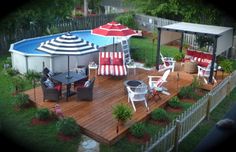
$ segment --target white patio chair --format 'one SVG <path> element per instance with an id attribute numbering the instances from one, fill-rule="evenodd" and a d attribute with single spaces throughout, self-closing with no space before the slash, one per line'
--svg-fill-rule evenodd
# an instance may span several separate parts
<path id="1" fill-rule="evenodd" d="M 198 66 L 198 79 L 199 77 L 199 76 L 203 78 L 204 82 L 207 84 L 208 83 L 207 79 L 209 79 L 210 73 L 210 68 L 211 64 L 209 64 L 206 68 L 204 67 Z M 215 82 L 213 83 L 217 83 L 217 82 L 214 76 L 213 75 L 212 80 Z M 214 70 L 215 72 L 215 69 Z"/>
<path id="2" fill-rule="evenodd" d="M 167 82 L 167 77 L 169 76 L 171 69 L 167 69 L 169 70 L 166 70 L 162 76 L 148 76 L 149 80 L 149 86 L 150 90 L 156 89 L 155 90 L 167 95 L 171 95 L 169 94 L 171 93 L 167 92 L 167 89 L 163 87 L 163 83 Z"/>
<path id="3" fill-rule="evenodd" d="M 164 57 L 160 52 L 160 56 L 163 63 L 163 67 L 159 69 L 159 71 L 163 71 L 169 68 L 171 69 L 171 72 L 175 72 L 174 71 L 176 60 L 175 62 L 174 58 L 170 57 Z"/>
<path id="4" fill-rule="evenodd" d="M 129 87 L 127 87 L 128 95 L 128 102 L 132 101 L 131 102 L 132 106 L 135 112 L 136 110 L 135 103 L 133 102 L 138 102 L 143 101 L 145 105 L 145 106 L 149 112 L 149 107 L 148 107 L 146 99 L 146 95 L 148 92 L 147 85 L 145 84 L 140 84 L 140 85 L 133 89 L 132 89 Z"/>

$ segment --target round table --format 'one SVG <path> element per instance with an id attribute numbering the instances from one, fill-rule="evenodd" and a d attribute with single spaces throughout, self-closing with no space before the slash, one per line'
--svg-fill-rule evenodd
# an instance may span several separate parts
<path id="1" fill-rule="evenodd" d="M 136 88 L 138 86 L 143 83 L 145 83 L 143 81 L 139 80 L 128 80 L 124 81 L 124 90 L 126 95 L 127 93 L 127 86 L 131 88 L 132 89 Z"/>

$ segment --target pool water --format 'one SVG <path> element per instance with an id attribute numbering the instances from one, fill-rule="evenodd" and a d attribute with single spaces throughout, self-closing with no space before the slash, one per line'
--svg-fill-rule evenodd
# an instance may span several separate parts
<path id="1" fill-rule="evenodd" d="M 57 37 L 62 35 L 66 33 L 67 32 L 63 33 L 52 35 L 40 37 L 35 38 L 27 39 L 23 41 L 18 42 L 14 44 L 13 49 L 20 52 L 25 54 L 44 55 L 48 54 L 48 53 L 37 50 L 37 48 L 40 44 L 41 43 L 46 41 Z M 106 37 L 102 36 L 92 35 L 90 30 L 85 30 L 87 31 L 76 31 L 70 32 L 73 34 L 89 42 L 99 46 L 99 47 L 103 47 L 109 45 L 113 43 L 113 38 L 111 37 Z"/>

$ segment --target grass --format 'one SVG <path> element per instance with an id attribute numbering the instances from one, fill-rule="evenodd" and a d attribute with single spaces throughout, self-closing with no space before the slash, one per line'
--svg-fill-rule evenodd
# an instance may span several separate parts
<path id="1" fill-rule="evenodd" d="M 205 120 L 198 125 L 180 144 L 179 149 L 179 151 L 183 152 L 187 152 L 195 150 L 194 149 L 198 144 L 207 134 L 212 128 L 216 123 L 218 121 L 224 117 L 224 116 L 227 112 L 232 106 L 234 103 L 235 105 L 236 97 L 236 89 L 234 89 L 230 94 L 230 96 L 228 96 L 213 110 L 210 114 L 210 120 Z"/>
<path id="2" fill-rule="evenodd" d="M 16 111 L 15 110 L 12 104 L 13 98 L 12 93 L 14 89 L 11 79 L 11 77 L 4 75 L 2 67 L 3 62 L 6 58 L 6 56 L 0 56 L 0 85 L 1 83 L 0 90 L 1 94 L 0 99 L 0 110 L 1 130 L 4 134 L 6 136 L 11 140 L 21 146 L 30 151 L 49 152 L 73 152 L 77 151 L 79 142 L 81 141 L 79 137 L 71 141 L 67 142 L 60 141 L 57 137 L 56 126 L 56 121 L 52 122 L 47 125 L 39 126 L 31 126 L 31 120 L 34 116 L 36 112 L 37 108 L 32 108 L 24 110 Z M 31 82 L 26 82 L 28 88 L 33 87 L 29 85 Z"/>
<path id="3" fill-rule="evenodd" d="M 131 58 L 132 58 L 136 61 L 142 62 L 149 65 L 155 65 L 156 63 L 156 62 L 157 42 L 155 40 L 154 44 L 151 38 L 146 38 L 146 37 L 144 38 L 131 38 L 130 40 L 131 54 Z M 163 45 L 161 45 L 161 52 L 163 55 L 164 56 L 170 57 L 174 57 L 176 53 L 180 52 L 179 51 L 179 49 L 175 47 Z"/>

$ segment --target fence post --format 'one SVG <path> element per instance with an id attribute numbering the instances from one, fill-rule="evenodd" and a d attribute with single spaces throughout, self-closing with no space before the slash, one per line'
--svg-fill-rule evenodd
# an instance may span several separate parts
<path id="1" fill-rule="evenodd" d="M 176 119 L 176 127 L 175 136 L 174 143 L 175 141 L 174 147 L 174 151 L 177 152 L 178 152 L 178 148 L 179 142 L 178 143 L 179 139 L 179 136 L 181 123 L 180 120 Z"/>
<path id="2" fill-rule="evenodd" d="M 208 94 L 209 97 L 208 98 L 207 104 L 206 115 L 206 119 L 209 120 L 210 116 L 210 110 L 212 99 L 212 94 Z"/>
<path id="3" fill-rule="evenodd" d="M 229 76 L 228 77 L 227 90 L 227 95 L 228 97 L 231 91 L 231 79 L 232 79 L 231 75 Z"/>

